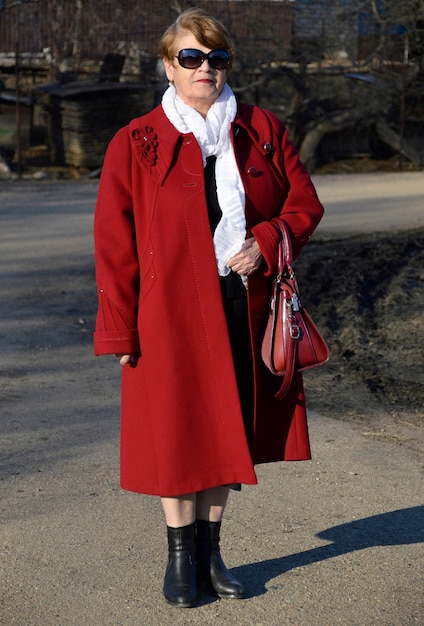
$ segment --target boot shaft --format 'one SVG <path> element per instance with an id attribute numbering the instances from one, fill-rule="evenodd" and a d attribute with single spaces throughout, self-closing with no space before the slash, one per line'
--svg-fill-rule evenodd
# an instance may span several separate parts
<path id="1" fill-rule="evenodd" d="M 168 546 L 168 562 L 166 570 L 163 588 L 164 595 L 169 604 L 180 607 L 195 607 L 197 594 L 196 571 L 195 525 L 194 523 L 187 526 L 175 528 L 167 526 Z"/>
<path id="2" fill-rule="evenodd" d="M 245 597 L 245 592 L 241 583 L 229 572 L 222 559 L 219 546 L 220 540 L 220 536 L 221 522 L 213 522 L 202 520 L 197 520 L 196 525 L 196 542 L 198 571 L 199 579 L 207 586 L 213 590 L 222 598 L 241 598 Z"/>
<path id="3" fill-rule="evenodd" d="M 208 554 L 212 551 L 219 550 L 220 537 L 221 521 L 214 522 L 203 520 L 196 520 L 196 541 L 197 549 Z"/>
<path id="4" fill-rule="evenodd" d="M 195 530 L 196 528 L 195 523 L 189 525 L 175 528 L 167 526 L 168 548 L 170 553 L 172 552 L 187 551 L 194 554 L 196 538 Z"/>

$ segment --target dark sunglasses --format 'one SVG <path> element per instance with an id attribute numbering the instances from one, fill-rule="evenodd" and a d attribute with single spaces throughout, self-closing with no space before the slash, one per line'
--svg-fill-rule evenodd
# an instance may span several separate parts
<path id="1" fill-rule="evenodd" d="M 187 48 L 188 49 L 181 49 L 176 57 L 179 63 L 183 68 L 190 69 L 195 69 L 200 67 L 205 60 L 207 60 L 210 66 L 215 69 L 223 70 L 230 66 L 231 58 L 229 51 L 222 49 L 213 50 L 206 54 L 200 50 Z"/>

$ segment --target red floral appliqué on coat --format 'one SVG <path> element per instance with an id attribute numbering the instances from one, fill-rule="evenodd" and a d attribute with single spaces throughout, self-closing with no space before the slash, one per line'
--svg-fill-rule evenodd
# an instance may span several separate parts
<path id="1" fill-rule="evenodd" d="M 158 145 L 157 136 L 152 127 L 146 126 L 146 127 L 133 130 L 132 137 L 137 143 L 136 150 L 139 160 L 144 159 L 151 165 L 155 165 L 157 158 L 157 151 Z"/>

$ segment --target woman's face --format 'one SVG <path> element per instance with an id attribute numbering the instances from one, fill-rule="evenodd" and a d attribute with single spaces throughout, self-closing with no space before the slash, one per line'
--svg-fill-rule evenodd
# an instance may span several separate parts
<path id="1" fill-rule="evenodd" d="M 220 70 L 211 68 L 206 58 L 199 68 L 193 69 L 186 69 L 181 66 L 176 58 L 171 61 L 163 59 L 168 80 L 173 83 L 178 96 L 188 105 L 192 107 L 205 116 L 209 109 L 221 92 L 226 81 L 227 75 L 227 70 Z M 181 49 L 188 48 L 195 48 L 207 54 L 211 49 L 200 44 L 193 34 L 188 31 L 183 31 L 176 37 L 174 50 L 176 55 Z"/>

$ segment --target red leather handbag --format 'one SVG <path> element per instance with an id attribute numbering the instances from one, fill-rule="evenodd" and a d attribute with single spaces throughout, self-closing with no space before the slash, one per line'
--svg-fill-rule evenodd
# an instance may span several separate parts
<path id="1" fill-rule="evenodd" d="M 282 386 L 274 396 L 281 401 L 287 394 L 291 384 L 294 372 L 306 370 L 322 365 L 329 360 L 329 350 L 320 332 L 301 303 L 298 287 L 293 267 L 292 252 L 290 237 L 288 230 L 283 220 L 278 220 L 282 235 L 279 247 L 279 254 L 278 273 L 273 282 L 268 321 L 262 345 L 261 355 L 264 363 L 273 374 L 283 377 Z"/>

